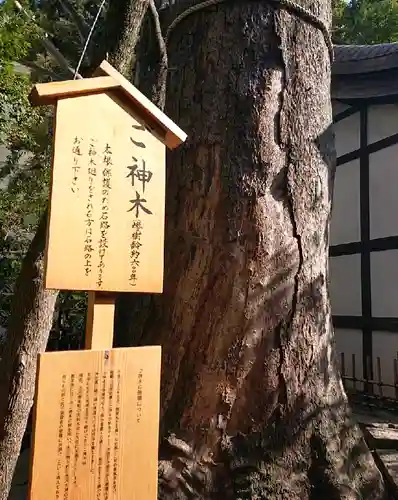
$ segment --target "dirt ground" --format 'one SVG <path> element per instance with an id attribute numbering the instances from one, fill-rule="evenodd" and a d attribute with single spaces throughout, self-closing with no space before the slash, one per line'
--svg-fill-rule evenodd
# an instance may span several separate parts
<path id="1" fill-rule="evenodd" d="M 377 452 L 385 469 L 384 474 L 388 476 L 388 481 L 395 492 L 398 492 L 398 413 L 387 412 L 376 408 L 366 408 L 355 406 L 354 413 L 357 420 L 360 424 L 365 434 L 365 437 L 372 451 Z M 10 500 L 27 500 L 30 451 L 28 447 L 21 455 L 18 462 L 9 499 Z"/>
<path id="2" fill-rule="evenodd" d="M 27 500 L 28 486 L 29 464 L 30 454 L 30 450 L 26 449 L 20 456 L 18 461 L 16 470 L 13 481 L 13 485 L 10 493 L 9 500 Z"/>

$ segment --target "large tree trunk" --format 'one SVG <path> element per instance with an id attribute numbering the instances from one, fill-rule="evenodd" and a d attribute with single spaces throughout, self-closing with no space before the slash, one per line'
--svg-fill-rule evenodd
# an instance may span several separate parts
<path id="1" fill-rule="evenodd" d="M 54 310 L 58 292 L 44 289 L 44 254 L 47 214 L 44 214 L 35 237 L 32 242 L 23 263 L 21 273 L 16 283 L 10 322 L 5 345 L 1 355 L 0 366 L 0 500 L 7 500 L 15 467 L 20 451 L 21 445 L 34 397 L 37 355 L 45 350 L 52 323 Z"/>
<path id="2" fill-rule="evenodd" d="M 293 500 L 384 499 L 384 484 L 357 426 L 352 421 L 335 358 L 328 291 L 328 238 L 334 158 L 330 93 L 330 63 L 326 44 L 319 30 L 285 11 L 272 9 L 266 2 L 239 2 L 196 13 L 177 27 L 168 50 L 173 71 L 168 87 L 167 113 L 190 135 L 186 145 L 171 155 L 168 169 L 165 286 L 163 296 L 155 298 L 127 296 L 120 298 L 117 327 L 118 344 L 162 344 L 163 354 L 159 499 L 195 498 Z M 302 0 L 301 4 L 329 23 L 331 18 L 330 0 Z"/>

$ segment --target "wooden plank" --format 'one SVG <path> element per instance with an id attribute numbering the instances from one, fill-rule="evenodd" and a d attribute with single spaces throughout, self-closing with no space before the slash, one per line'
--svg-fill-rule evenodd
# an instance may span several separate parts
<path id="1" fill-rule="evenodd" d="M 142 115 L 149 118 L 149 123 L 154 122 L 162 131 L 162 138 L 169 149 L 174 149 L 186 140 L 187 136 L 180 128 L 147 98 L 133 85 L 108 63 L 104 60 L 96 71 L 93 78 L 36 84 L 31 91 L 29 98 L 32 105 L 55 104 L 58 99 L 63 98 L 69 98 L 87 94 L 97 93 L 109 90 L 120 90 L 127 96 L 130 102 L 129 105 L 134 104 L 133 108 L 136 107 Z"/>
<path id="2" fill-rule="evenodd" d="M 163 289 L 164 237 L 165 207 L 165 146 L 156 135 L 146 130 L 144 122 L 110 92 L 57 101 L 55 136 L 45 268 L 45 287 L 51 289 L 120 292 L 140 292 L 161 293 Z"/>
<path id="3" fill-rule="evenodd" d="M 29 500 L 157 500 L 157 474 L 159 423 L 159 403 L 161 347 L 117 348 L 106 351 L 71 351 L 47 353 L 39 355 L 32 458 L 29 491 Z"/>
<path id="4" fill-rule="evenodd" d="M 364 430 L 364 434 L 367 434 L 368 439 L 371 444 L 372 448 L 389 449 L 398 449 L 398 428 L 392 424 L 374 424 L 372 425 L 367 425 L 363 426 Z"/>
<path id="5" fill-rule="evenodd" d="M 143 112 L 147 114 L 159 124 L 164 131 L 165 135 L 165 143 L 169 149 L 174 149 L 186 140 L 187 134 L 184 132 L 169 118 L 147 98 L 133 85 L 105 60 L 104 60 L 94 73 L 94 75 L 106 75 L 110 76 L 119 83 L 127 95 Z"/>
<path id="6" fill-rule="evenodd" d="M 92 93 L 102 92 L 107 90 L 120 88 L 120 84 L 111 77 L 109 75 L 100 77 L 76 80 L 62 81 L 57 82 L 41 83 L 35 85 L 32 90 L 29 97 L 30 103 L 33 105 L 55 104 L 58 98 L 70 97 Z"/>
<path id="7" fill-rule="evenodd" d="M 114 317 L 115 311 L 115 296 L 110 294 L 92 292 L 88 292 L 88 298 L 87 319 L 86 324 L 85 347 L 87 349 L 94 349 L 98 350 L 103 349 L 111 349 L 113 345 Z"/>
<path id="8" fill-rule="evenodd" d="M 398 450 L 384 450 L 376 449 L 376 456 L 378 457 L 377 466 L 381 465 L 381 468 L 384 476 L 387 480 L 391 496 L 391 500 L 398 499 Z"/>

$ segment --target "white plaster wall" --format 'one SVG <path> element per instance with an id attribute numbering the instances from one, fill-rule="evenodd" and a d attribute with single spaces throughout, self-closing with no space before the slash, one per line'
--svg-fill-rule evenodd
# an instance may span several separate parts
<path id="1" fill-rule="evenodd" d="M 372 106 L 368 108 L 368 143 L 372 143 L 398 133 L 398 104 L 387 104 L 385 105 Z"/>
<path id="2" fill-rule="evenodd" d="M 335 116 L 340 113 L 350 108 L 351 108 L 351 106 L 347 104 L 342 103 L 338 101 L 332 101 L 332 108 L 333 116 Z"/>
<path id="3" fill-rule="evenodd" d="M 361 267 L 361 259 L 360 255 L 349 255 L 345 256 L 333 257 L 330 260 L 330 293 L 333 315 L 356 315 L 360 316 L 362 314 L 361 299 L 361 277 L 360 273 Z"/>
<path id="4" fill-rule="evenodd" d="M 395 145 L 379 151 L 370 155 L 369 160 L 370 190 L 370 235 L 371 239 L 395 235 L 398 235 L 398 145 Z"/>
<path id="5" fill-rule="evenodd" d="M 355 354 L 355 374 L 356 378 L 363 378 L 362 346 L 362 332 L 359 330 L 335 329 L 336 348 L 338 356 L 339 362 L 341 362 L 341 353 L 344 353 L 345 375 L 351 377 L 353 376 L 353 362 L 352 358 Z M 363 390 L 363 384 L 357 382 L 356 389 L 359 390 Z M 350 388 L 354 387 L 353 382 L 346 382 L 346 386 Z"/>
<path id="6" fill-rule="evenodd" d="M 336 245 L 346 243 L 355 242 L 360 240 L 360 189 L 359 191 L 360 179 L 359 160 L 355 160 L 337 167 L 336 172 L 333 199 L 333 204 L 330 234 L 330 245 Z"/>
<path id="7" fill-rule="evenodd" d="M 369 155 L 370 181 L 370 235 L 372 239 L 398 235 L 398 144 Z M 331 245 L 336 245 L 353 242 L 360 240 L 360 171 L 359 160 L 355 160 L 347 164 L 337 167 L 334 194 L 334 203 L 331 224 Z M 361 288 L 360 273 L 361 259 L 360 254 L 330 258 L 330 289 L 333 315 L 361 315 Z M 374 317 L 398 317 L 398 249 L 371 253 L 372 313 Z M 381 376 L 384 383 L 394 384 L 394 360 L 398 355 L 398 333 L 374 331 L 373 336 L 373 363 L 374 379 L 378 380 L 378 367 L 377 358 L 380 358 Z M 372 143 L 398 133 L 398 106 L 394 105 L 371 106 L 368 112 L 368 142 Z M 352 356 L 355 355 L 356 377 L 363 377 L 362 350 L 362 332 L 358 330 L 335 329 L 336 349 L 340 361 L 342 351 L 345 356 L 345 371 L 348 376 L 352 376 Z M 335 124 L 337 156 L 340 156 L 360 148 L 360 135 L 359 112 Z M 395 388 L 383 388 L 383 396 L 395 397 Z M 333 113 L 338 114 L 347 107 L 333 102 Z M 363 389 L 362 384 L 357 384 L 357 389 Z M 379 388 L 375 386 L 375 392 L 379 395 Z M 353 384 L 347 383 L 348 388 Z"/>
<path id="8" fill-rule="evenodd" d="M 398 317 L 398 250 L 386 250 L 388 251 L 374 252 L 371 253 L 371 268 L 372 316 L 379 317 Z"/>
<path id="9" fill-rule="evenodd" d="M 352 151 L 359 149 L 360 145 L 360 121 L 359 112 L 356 113 L 334 124 L 335 138 L 337 157 L 341 156 Z"/>

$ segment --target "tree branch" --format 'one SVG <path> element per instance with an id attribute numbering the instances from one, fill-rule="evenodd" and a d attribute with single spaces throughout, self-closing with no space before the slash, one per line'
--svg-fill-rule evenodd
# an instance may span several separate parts
<path id="1" fill-rule="evenodd" d="M 84 19 L 77 11 L 73 5 L 69 0 L 58 0 L 62 8 L 71 21 L 73 21 L 78 31 L 81 40 L 83 44 L 87 38 L 90 28 Z"/>
<path id="2" fill-rule="evenodd" d="M 45 76 L 51 77 L 54 81 L 59 81 L 63 79 L 55 72 L 50 69 L 45 68 L 34 62 L 27 60 L 23 60 L 22 59 L 21 64 L 36 71 L 42 75 Z"/>
<path id="3" fill-rule="evenodd" d="M 165 105 L 166 95 L 168 64 L 167 48 L 166 45 L 165 40 L 162 34 L 159 16 L 154 0 L 149 0 L 149 8 L 151 13 L 160 54 L 156 80 L 152 90 L 152 100 L 159 108 L 163 110 Z"/>
<path id="4" fill-rule="evenodd" d="M 132 71 L 136 56 L 135 51 L 139 37 L 143 20 L 149 4 L 149 0 L 120 0 L 117 2 L 111 2 L 109 6 L 107 17 L 107 37 L 109 49 L 109 62 L 121 73 L 127 78 L 131 78 Z"/>
<path id="5" fill-rule="evenodd" d="M 75 75 L 75 70 L 72 68 L 67 60 L 55 46 L 49 38 L 47 33 L 44 34 L 40 41 L 49 54 L 53 57 L 58 64 L 70 74 L 73 76 Z M 29 20 L 33 20 L 29 13 L 27 12 L 17 0 L 15 0 L 15 5 Z M 80 79 L 84 78 L 79 74 L 77 74 L 76 78 Z"/>

